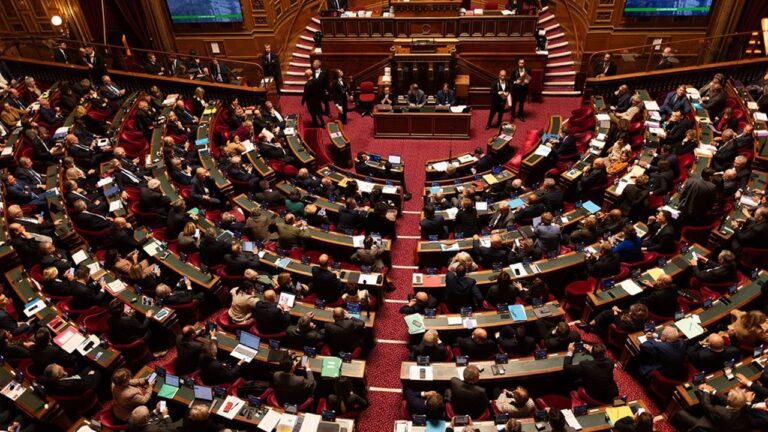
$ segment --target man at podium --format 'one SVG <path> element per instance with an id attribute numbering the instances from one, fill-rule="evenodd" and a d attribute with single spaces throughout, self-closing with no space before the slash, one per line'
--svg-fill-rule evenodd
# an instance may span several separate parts
<path id="1" fill-rule="evenodd" d="M 420 108 L 426 104 L 427 100 L 425 93 L 419 89 L 418 84 L 414 83 L 410 85 L 410 89 L 407 95 L 407 100 L 409 107 Z"/>
<path id="2" fill-rule="evenodd" d="M 455 92 L 450 88 L 448 83 L 444 83 L 441 89 L 437 93 L 435 98 L 438 106 L 452 106 L 456 103 L 456 99 Z"/>

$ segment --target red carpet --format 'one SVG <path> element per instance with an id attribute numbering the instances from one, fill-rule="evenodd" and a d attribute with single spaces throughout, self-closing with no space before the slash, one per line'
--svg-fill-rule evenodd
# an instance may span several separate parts
<path id="1" fill-rule="evenodd" d="M 394 291 L 387 293 L 385 301 L 377 316 L 375 327 L 375 336 L 379 341 L 368 356 L 366 377 L 368 386 L 372 387 L 368 395 L 372 406 L 361 417 L 358 430 L 369 432 L 391 432 L 396 419 L 400 418 L 401 384 L 399 377 L 400 363 L 408 358 L 407 347 L 401 343 L 407 339 L 406 328 L 398 311 L 408 294 L 412 293 L 411 282 L 413 268 L 401 268 L 415 266 L 414 253 L 419 233 L 417 212 L 422 208 L 421 195 L 425 180 L 425 161 L 432 159 L 446 158 L 452 145 L 453 155 L 472 151 L 478 146 L 484 149 L 494 130 L 484 130 L 488 110 L 475 110 L 472 117 L 471 139 L 447 142 L 440 140 L 408 140 L 376 139 L 372 137 L 372 119 L 368 117 L 361 118 L 357 113 L 349 113 L 348 122 L 344 129 L 351 142 L 353 155 L 360 151 L 376 152 L 383 155 L 400 154 L 406 166 L 406 180 L 408 189 L 413 195 L 413 199 L 405 203 L 405 212 L 397 223 L 398 240 L 394 244 L 392 252 Z M 517 121 L 518 131 L 511 144 L 520 147 L 528 130 L 546 128 L 550 115 L 558 114 L 567 118 L 571 111 L 579 107 L 581 98 L 546 98 L 543 103 L 527 103 L 527 118 L 525 123 Z M 659 410 L 647 396 L 640 385 L 623 370 L 617 369 L 616 376 L 621 392 L 629 395 L 632 399 L 643 398 L 655 415 L 659 415 Z M 297 96 L 282 96 L 281 101 L 283 113 L 301 113 L 305 127 L 310 127 L 309 115 Z M 660 431 L 675 430 L 664 425 L 656 424 Z M 323 142 L 326 146 L 330 142 L 327 133 L 323 132 Z M 395 390 L 399 393 L 389 392 L 385 389 Z"/>

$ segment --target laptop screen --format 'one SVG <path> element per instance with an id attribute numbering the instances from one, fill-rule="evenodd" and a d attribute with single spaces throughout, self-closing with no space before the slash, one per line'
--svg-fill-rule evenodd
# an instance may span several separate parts
<path id="1" fill-rule="evenodd" d="M 239 336 L 239 343 L 253 349 L 259 349 L 260 338 L 250 333 L 242 331 Z"/>
<path id="2" fill-rule="evenodd" d="M 246 241 L 242 243 L 244 253 L 245 252 L 253 252 L 255 244 L 254 242 L 250 241 Z"/>
<path id="3" fill-rule="evenodd" d="M 398 155 L 389 155 L 388 160 L 390 163 L 395 164 L 400 164 L 401 160 L 401 157 Z"/>
<path id="4" fill-rule="evenodd" d="M 196 399 L 205 400 L 209 401 L 213 399 L 212 389 L 210 387 L 194 385 L 194 398 Z"/>
<path id="5" fill-rule="evenodd" d="M 165 379 L 165 384 L 166 384 L 173 387 L 179 387 L 179 377 L 174 375 L 168 374 L 166 374 Z"/>

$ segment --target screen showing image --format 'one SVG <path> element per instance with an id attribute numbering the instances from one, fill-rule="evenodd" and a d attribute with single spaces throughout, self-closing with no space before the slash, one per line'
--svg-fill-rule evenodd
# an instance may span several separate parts
<path id="1" fill-rule="evenodd" d="M 219 23 L 242 22 L 243 18 L 240 0 L 167 0 L 167 4 L 173 24 L 196 23 Z"/>
<path id="2" fill-rule="evenodd" d="M 705 16 L 709 14 L 713 0 L 626 0 L 624 11 L 624 16 Z"/>

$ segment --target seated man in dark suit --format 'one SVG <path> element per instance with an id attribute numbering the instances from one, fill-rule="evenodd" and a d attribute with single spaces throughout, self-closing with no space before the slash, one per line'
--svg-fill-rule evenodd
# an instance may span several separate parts
<path id="1" fill-rule="evenodd" d="M 139 188 L 147 185 L 147 179 L 143 176 L 134 172 L 126 167 L 123 166 L 121 161 L 117 159 L 113 159 L 111 162 L 112 166 L 111 172 L 118 185 L 124 190 L 127 188 Z"/>
<path id="2" fill-rule="evenodd" d="M 408 303 L 400 308 L 400 313 L 408 315 L 416 313 L 424 315 L 426 308 L 436 308 L 438 304 L 438 300 L 434 297 L 429 295 L 423 291 L 419 291 L 410 299 Z"/>
<path id="3" fill-rule="evenodd" d="M 721 136 L 722 140 L 717 145 L 717 150 L 713 155 L 710 163 L 710 167 L 718 171 L 723 171 L 732 165 L 738 154 L 738 146 L 735 140 L 736 133 L 730 129 L 726 129 Z"/>
<path id="4" fill-rule="evenodd" d="M 419 108 L 425 105 L 427 101 L 427 98 L 424 91 L 420 90 L 418 84 L 410 84 L 410 89 L 406 96 L 408 103 L 410 107 L 417 107 Z"/>
<path id="5" fill-rule="evenodd" d="M 688 114 L 691 110 L 691 106 L 686 94 L 686 85 L 681 85 L 674 91 L 668 93 L 663 104 L 661 106 L 659 112 L 664 116 L 670 116 L 674 111 L 679 111 L 683 114 Z"/>
<path id="6" fill-rule="evenodd" d="M 423 335 L 422 341 L 418 344 L 414 345 L 410 347 L 411 357 L 415 359 L 422 356 L 429 356 L 431 362 L 442 362 L 448 360 L 448 354 L 446 346 L 440 341 L 439 336 L 436 330 L 432 329 L 426 331 Z"/>
<path id="7" fill-rule="evenodd" d="M 55 363 L 67 368 L 71 369 L 76 367 L 78 358 L 71 354 L 69 354 L 57 345 L 53 344 L 50 332 L 47 328 L 43 327 L 36 331 L 33 344 L 29 349 L 32 362 L 31 370 L 38 375 L 42 374 L 47 365 Z"/>
<path id="8" fill-rule="evenodd" d="M 734 221 L 733 226 L 735 233 L 731 241 L 732 249 L 739 252 L 743 247 L 756 248 L 765 248 L 765 239 L 768 239 L 768 208 L 762 207 L 756 210 L 753 218 L 745 221 Z"/>
<path id="9" fill-rule="evenodd" d="M 199 363 L 200 377 L 203 383 L 209 386 L 229 384 L 237 380 L 241 375 L 241 369 L 245 361 L 241 359 L 234 367 L 230 367 L 218 360 L 217 355 L 218 351 L 217 342 L 213 340 L 204 342 L 204 347 L 200 357 Z"/>
<path id="10" fill-rule="evenodd" d="M 158 214 L 164 217 L 166 217 L 168 213 L 171 199 L 163 194 L 160 188 L 160 181 L 153 178 L 148 181 L 146 187 L 140 188 L 139 207 L 143 212 Z"/>
<path id="11" fill-rule="evenodd" d="M 62 366 L 52 363 L 47 366 L 39 380 L 45 387 L 46 392 L 59 396 L 76 396 L 81 395 L 89 390 L 97 390 L 101 377 L 100 371 L 94 370 L 87 370 L 83 371 L 79 374 L 70 376 Z"/>
<path id="12" fill-rule="evenodd" d="M 456 99 L 455 92 L 450 88 L 448 83 L 444 83 L 441 89 L 437 93 L 435 98 L 436 98 L 437 105 L 446 106 L 451 106 L 456 104 Z"/>
<path id="13" fill-rule="evenodd" d="M 225 273 L 234 276 L 239 276 L 243 275 L 246 269 L 256 269 L 259 265 L 259 257 L 251 253 L 244 253 L 240 242 L 234 242 L 230 248 L 230 252 L 224 255 L 223 261 Z"/>
<path id="14" fill-rule="evenodd" d="M 700 255 L 695 259 L 691 258 L 690 263 L 692 267 L 693 275 L 702 283 L 714 283 L 716 284 L 736 281 L 737 277 L 737 272 L 734 254 L 728 250 L 722 250 L 719 254 L 716 263 Z"/>
<path id="15" fill-rule="evenodd" d="M 87 206 L 84 200 L 77 200 L 74 204 L 75 215 L 71 218 L 77 227 L 91 231 L 102 231 L 112 229 L 112 221 L 107 217 L 88 211 Z"/>
<path id="16" fill-rule="evenodd" d="M 141 133 L 144 138 L 151 140 L 154 129 L 154 119 L 149 109 L 149 104 L 143 100 L 138 102 L 137 109 L 134 119 L 134 130 Z"/>
<path id="17" fill-rule="evenodd" d="M 17 179 L 12 175 L 8 175 L 4 178 L 6 191 L 5 198 L 11 203 L 32 206 L 38 211 L 43 211 L 46 206 L 46 201 L 43 195 L 36 193 L 32 186 L 27 185 L 21 181 Z"/>
<path id="18" fill-rule="evenodd" d="M 589 191 L 594 188 L 605 186 L 608 178 L 605 164 L 605 160 L 597 157 L 589 167 L 585 167 L 584 170 L 577 183 L 577 193 L 581 193 L 584 191 Z"/>
<path id="19" fill-rule="evenodd" d="M 333 316 L 334 322 L 325 324 L 325 335 L 326 341 L 331 350 L 335 354 L 342 352 L 351 352 L 357 347 L 362 345 L 365 328 L 365 324 L 362 320 L 353 317 L 341 307 L 336 307 L 333 312 Z"/>
<path id="20" fill-rule="evenodd" d="M 42 241 L 40 244 L 40 264 L 42 268 L 56 267 L 60 274 L 63 274 L 73 267 L 74 263 L 69 258 L 64 250 L 57 249 L 51 241 Z"/>
<path id="21" fill-rule="evenodd" d="M 311 292 L 315 293 L 318 299 L 322 299 L 327 303 L 331 303 L 339 299 L 343 293 L 343 285 L 337 274 L 329 269 L 329 263 L 330 259 L 328 255 L 322 254 L 318 259 L 318 265 L 312 267 L 312 275 Z"/>
<path id="22" fill-rule="evenodd" d="M 435 208 L 430 205 L 424 206 L 424 218 L 419 223 L 421 231 L 421 239 L 428 239 L 432 236 L 437 236 L 438 239 L 445 239 L 448 235 L 448 231 L 443 216 L 435 213 Z"/>
<path id="23" fill-rule="evenodd" d="M 661 332 L 658 341 L 652 333 L 646 334 L 647 340 L 640 345 L 640 352 L 634 359 L 638 370 L 643 378 L 649 379 L 651 373 L 655 370 L 670 379 L 684 379 L 687 373 L 684 363 L 686 352 L 686 347 L 685 342 L 681 339 L 677 328 L 670 326 L 665 326 Z"/>
<path id="24" fill-rule="evenodd" d="M 642 295 L 640 302 L 646 305 L 649 311 L 655 315 L 665 317 L 673 318 L 678 309 L 677 298 L 678 287 L 675 285 L 671 276 L 664 274 L 659 276 L 654 284 L 653 288 L 646 288 Z"/>
<path id="25" fill-rule="evenodd" d="M 55 234 L 55 224 L 45 220 L 41 215 L 35 215 L 25 216 L 22 209 L 19 205 L 15 204 L 8 206 L 6 215 L 8 224 L 16 223 L 21 225 L 25 228 L 27 232 L 48 236 L 53 238 Z"/>
<path id="26" fill-rule="evenodd" d="M 317 347 L 323 343 L 324 337 L 324 329 L 319 329 L 312 320 L 314 316 L 314 312 L 310 312 L 300 317 L 297 324 L 289 326 L 286 330 L 287 335 L 285 340 L 287 345 L 291 347 Z"/>
<path id="27" fill-rule="evenodd" d="M 753 430 L 751 422 L 750 407 L 744 390 L 737 388 L 730 390 L 724 397 L 719 395 L 716 389 L 707 384 L 701 384 L 695 393 L 700 402 L 704 415 L 693 414 L 686 410 L 680 411 L 676 417 L 677 421 L 681 426 L 680 430 L 714 432 L 720 430 L 724 427 L 730 432 L 749 432 Z"/>
<path id="28" fill-rule="evenodd" d="M 72 298 L 70 304 L 70 308 L 74 310 L 83 310 L 98 305 L 105 304 L 108 294 L 100 289 L 99 285 L 91 281 L 90 272 L 89 268 L 81 264 L 75 271 L 75 278 L 70 283 Z M 122 311 L 122 303 L 120 305 Z"/>
<path id="29" fill-rule="evenodd" d="M 151 333 L 150 324 L 150 319 L 153 314 L 151 310 L 147 312 L 146 316 L 139 314 L 140 318 L 136 315 L 132 308 L 130 314 L 126 314 L 124 310 L 124 304 L 118 299 L 113 299 L 109 304 L 109 317 L 107 321 L 109 326 L 109 331 L 108 333 L 110 341 L 117 344 L 129 344 L 140 339 L 148 340 Z"/>
<path id="30" fill-rule="evenodd" d="M 210 174 L 207 169 L 202 167 L 197 168 L 195 177 L 191 183 L 192 188 L 190 196 L 197 205 L 201 205 L 212 208 L 220 208 L 224 202 Z"/>
<path id="31" fill-rule="evenodd" d="M 451 403 L 453 410 L 456 415 L 468 415 L 473 418 L 480 417 L 488 408 L 489 402 L 488 397 L 484 388 L 478 385 L 480 377 L 480 372 L 477 366 L 471 364 L 463 370 L 463 380 L 453 376 L 450 382 L 450 388 L 445 391 L 445 400 Z"/>
<path id="32" fill-rule="evenodd" d="M 585 344 L 585 348 L 589 351 L 593 358 L 592 360 L 584 360 L 574 366 L 573 361 L 573 355 L 575 351 L 575 344 L 571 343 L 568 347 L 568 352 L 564 360 L 564 371 L 575 379 L 580 379 L 581 385 L 584 389 L 585 393 L 595 400 L 606 403 L 610 403 L 618 396 L 619 392 L 613 374 L 614 362 L 606 357 L 606 347 L 600 343 L 590 346 Z"/>
<path id="33" fill-rule="evenodd" d="M 282 404 L 289 403 L 299 405 L 314 395 L 316 388 L 316 383 L 311 369 L 305 368 L 306 377 L 301 377 L 295 373 L 300 364 L 300 359 L 291 360 L 287 359 L 280 363 L 280 370 L 274 373 L 272 379 L 272 383 L 276 393 L 278 401 Z"/>
<path id="34" fill-rule="evenodd" d="M 700 371 L 713 371 L 721 369 L 726 361 L 740 357 L 740 353 L 738 347 L 727 345 L 726 347 L 723 337 L 718 333 L 712 333 L 707 338 L 702 341 L 691 341 L 687 351 L 687 357 L 689 362 Z"/>
<path id="35" fill-rule="evenodd" d="M 606 241 L 601 243 L 599 250 L 599 254 L 590 256 L 586 261 L 587 274 L 596 278 L 603 278 L 618 275 L 621 269 L 621 259 L 619 255 L 613 253 L 612 246 L 609 242 Z"/>
<path id="36" fill-rule="evenodd" d="M 119 251 L 121 255 L 126 256 L 138 250 L 141 244 L 134 236 L 134 230 L 131 224 L 130 225 L 124 217 L 118 217 L 114 219 L 112 228 L 110 234 L 110 238 L 112 246 Z"/>
<path id="37" fill-rule="evenodd" d="M 172 291 L 171 287 L 164 283 L 158 284 L 155 291 L 155 296 L 158 301 L 162 302 L 163 305 L 174 306 L 189 305 L 195 300 L 201 301 L 203 297 L 202 293 L 195 293 L 191 288 L 191 281 L 185 289 L 183 282 L 180 282 L 181 288 Z"/>
<path id="38" fill-rule="evenodd" d="M 457 346 L 461 354 L 467 356 L 473 360 L 483 360 L 491 358 L 494 354 L 498 352 L 496 344 L 491 340 L 488 339 L 488 335 L 486 330 L 481 328 L 475 328 L 470 337 L 461 337 L 457 339 Z"/>
<path id="39" fill-rule="evenodd" d="M 217 238 L 217 234 L 215 229 L 212 228 L 207 230 L 201 230 L 201 237 L 199 245 L 200 259 L 202 263 L 208 266 L 213 266 L 222 263 L 224 257 L 230 249 L 230 244 L 222 239 Z"/>
<path id="40" fill-rule="evenodd" d="M 464 264 L 459 264 L 455 271 L 449 271 L 446 276 L 445 302 L 449 311 L 455 313 L 459 312 L 462 307 L 472 307 L 476 308 L 478 305 L 482 304 L 483 298 L 482 294 L 477 286 L 475 279 L 470 278 L 466 276 L 466 268 Z"/>
<path id="41" fill-rule="evenodd" d="M 122 100 L 126 93 L 125 89 L 122 89 L 111 81 L 111 78 L 107 75 L 102 76 L 102 84 L 99 89 L 99 96 L 113 102 L 118 103 Z"/>
<path id="42" fill-rule="evenodd" d="M 571 329 L 568 324 L 564 321 L 555 322 L 544 319 L 540 319 L 536 321 L 536 325 L 545 348 L 550 352 L 561 352 L 566 350 L 571 343 L 581 341 L 581 337 L 577 331 Z"/>
<path id="43" fill-rule="evenodd" d="M 541 188 L 535 192 L 540 197 L 547 211 L 552 212 L 556 212 L 563 209 L 564 194 L 562 188 L 559 187 L 554 178 L 546 178 L 542 183 Z"/>
<path id="44" fill-rule="evenodd" d="M 472 254 L 475 259 L 478 260 L 479 264 L 486 268 L 492 268 L 494 264 L 500 264 L 503 266 L 508 263 L 509 250 L 504 246 L 502 237 L 498 234 L 494 234 L 490 236 L 490 247 L 482 246 L 481 245 L 480 235 L 473 236 L 473 245 Z"/>
<path id="45" fill-rule="evenodd" d="M 256 326 L 260 334 L 275 334 L 285 332 L 290 322 L 290 316 L 287 305 L 281 305 L 277 303 L 277 295 L 274 290 L 266 290 L 263 295 L 262 301 L 257 302 L 253 310 L 253 315 L 256 320 Z"/>
<path id="46" fill-rule="evenodd" d="M 183 327 L 181 335 L 176 336 L 176 343 L 177 355 L 174 364 L 174 370 L 177 375 L 189 375 L 197 370 L 200 356 L 204 347 L 202 342 L 198 341 L 197 338 L 200 334 L 193 326 L 189 325 Z M 215 337 L 215 331 L 210 335 Z"/>
<path id="47" fill-rule="evenodd" d="M 676 241 L 677 237 L 674 226 L 672 224 L 672 216 L 670 212 L 666 210 L 659 210 L 655 217 L 649 217 L 648 224 L 649 232 L 642 244 L 644 250 L 656 252 L 663 254 L 671 254 L 675 252 L 676 248 Z"/>
<path id="48" fill-rule="evenodd" d="M 659 134 L 660 139 L 659 141 L 661 145 L 665 144 L 673 146 L 673 147 L 681 143 L 686 136 L 686 133 L 690 130 L 694 128 L 692 123 L 688 117 L 683 115 L 682 111 L 674 111 L 671 115 L 669 121 L 664 128 L 662 133 Z"/>
<path id="49" fill-rule="evenodd" d="M 344 232 L 347 230 L 353 230 L 360 229 L 368 213 L 362 209 L 358 208 L 357 201 L 352 197 L 346 198 L 345 207 L 339 209 L 337 229 L 338 232 Z"/>
<path id="50" fill-rule="evenodd" d="M 435 391 L 420 391 L 406 387 L 404 390 L 404 398 L 406 402 L 406 406 L 409 413 L 413 414 L 426 415 L 427 419 L 432 420 L 443 420 L 445 416 L 445 406 L 443 396 L 439 393 Z"/>
<path id="51" fill-rule="evenodd" d="M 45 182 L 44 176 L 38 173 L 34 170 L 32 160 L 27 157 L 21 157 L 18 161 L 18 165 L 14 172 L 14 176 L 25 184 L 36 188 L 43 189 Z"/>

